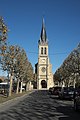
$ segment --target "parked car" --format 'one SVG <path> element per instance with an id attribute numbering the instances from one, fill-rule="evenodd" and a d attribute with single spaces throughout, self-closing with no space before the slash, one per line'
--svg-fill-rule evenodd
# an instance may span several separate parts
<path id="1" fill-rule="evenodd" d="M 61 87 L 58 86 L 54 87 L 54 88 L 52 92 L 53 95 L 59 95 L 60 90 L 61 92 Z"/>
<path id="2" fill-rule="evenodd" d="M 75 89 L 74 96 L 74 108 L 77 112 L 78 111 L 80 110 L 80 88 L 76 88 L 78 89 Z"/>
<path id="3" fill-rule="evenodd" d="M 54 95 L 59 95 L 59 93 L 61 89 L 61 87 L 57 86 L 55 87 L 49 88 L 49 92 Z"/>
<path id="4" fill-rule="evenodd" d="M 54 87 L 50 87 L 49 89 L 49 93 L 52 94 Z"/>
<path id="5" fill-rule="evenodd" d="M 63 87 L 59 93 L 59 98 L 62 99 L 73 99 L 74 97 L 74 88 L 72 87 Z"/>

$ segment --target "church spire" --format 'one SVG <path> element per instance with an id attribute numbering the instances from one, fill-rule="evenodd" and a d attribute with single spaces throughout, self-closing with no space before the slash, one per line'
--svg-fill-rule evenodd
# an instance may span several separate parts
<path id="1" fill-rule="evenodd" d="M 44 17 L 42 20 L 42 26 L 40 38 L 40 43 L 45 44 L 43 43 L 47 43 L 47 38 L 45 26 L 44 21 Z"/>

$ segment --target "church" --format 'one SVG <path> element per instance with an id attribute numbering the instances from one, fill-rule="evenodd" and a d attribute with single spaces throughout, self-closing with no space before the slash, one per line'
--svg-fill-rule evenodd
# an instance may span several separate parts
<path id="1" fill-rule="evenodd" d="M 50 64 L 48 52 L 48 41 L 45 27 L 44 20 L 43 18 L 42 22 L 42 26 L 40 38 L 38 42 L 38 62 L 39 63 L 35 64 L 35 71 L 37 82 L 37 89 L 41 90 L 42 89 L 49 89 L 49 88 L 54 86 L 53 76 L 52 69 L 52 64 Z"/>

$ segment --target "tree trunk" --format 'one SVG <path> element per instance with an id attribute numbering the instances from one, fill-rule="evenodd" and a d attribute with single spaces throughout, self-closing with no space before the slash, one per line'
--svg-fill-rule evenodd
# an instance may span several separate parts
<path id="1" fill-rule="evenodd" d="M 26 91 L 29 91 L 29 82 L 27 82 L 26 85 Z"/>
<path id="2" fill-rule="evenodd" d="M 28 83 L 26 83 L 26 91 L 28 91 Z"/>
<path id="3" fill-rule="evenodd" d="M 18 94 L 19 90 L 19 78 L 17 82 L 17 87 L 16 94 Z"/>
<path id="4" fill-rule="evenodd" d="M 21 82 L 20 93 L 22 93 L 22 92 L 23 80 Z"/>
<path id="5" fill-rule="evenodd" d="M 9 92 L 9 96 L 11 96 L 12 91 L 12 87 L 13 77 L 11 73 L 10 80 L 10 85 Z"/>

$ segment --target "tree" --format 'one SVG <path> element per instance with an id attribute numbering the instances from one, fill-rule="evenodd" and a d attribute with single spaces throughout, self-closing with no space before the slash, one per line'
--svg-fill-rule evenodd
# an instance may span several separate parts
<path id="1" fill-rule="evenodd" d="M 3 18 L 0 16 L 0 64 L 2 64 L 2 60 L 5 54 L 6 48 L 7 42 L 6 44 L 7 36 L 8 29 L 4 22 Z"/>
<path id="2" fill-rule="evenodd" d="M 20 89 L 20 93 L 22 93 L 22 89 L 23 81 L 27 81 L 25 80 L 26 72 L 28 72 L 29 67 L 28 64 L 29 63 L 28 60 L 26 53 L 24 49 L 19 49 L 19 51 L 16 57 L 16 66 L 15 75 L 17 79 L 17 94 L 19 90 L 19 83 L 21 83 Z"/>
<path id="3" fill-rule="evenodd" d="M 24 80 L 26 84 L 26 89 L 27 91 L 27 86 L 29 81 L 33 82 L 31 81 L 33 81 L 33 68 L 30 62 L 28 61 L 26 65 L 26 71 L 25 75 Z"/>
<path id="4" fill-rule="evenodd" d="M 8 30 L 6 25 L 5 25 L 3 20 L 1 16 L 0 19 L 0 62 L 2 66 L 2 68 L 5 72 L 6 70 L 8 74 L 8 78 L 11 80 L 9 81 L 8 79 L 8 83 L 10 82 L 9 95 L 10 96 L 11 96 L 12 86 L 13 81 L 13 77 L 15 77 L 17 80 L 17 92 L 18 94 L 19 86 L 19 82 L 21 82 L 21 87 L 20 92 L 22 92 L 22 87 L 23 81 L 27 81 L 26 82 L 33 79 L 33 69 L 31 64 L 28 60 L 25 50 L 20 48 L 19 46 L 10 45 L 10 47 L 6 42 L 7 36 L 7 32 Z"/>
<path id="5" fill-rule="evenodd" d="M 61 83 L 63 81 L 65 81 L 65 85 L 68 86 L 71 81 L 70 82 L 71 78 L 73 81 L 72 81 L 74 84 L 74 88 L 75 86 L 75 82 L 76 84 L 76 85 L 80 85 L 80 76 L 79 78 L 80 74 L 80 42 L 78 46 L 78 47 L 71 52 L 69 56 L 65 59 L 63 63 L 60 67 L 55 73 L 54 75 L 55 81 L 57 77 L 58 81 L 61 79 Z"/>
<path id="6" fill-rule="evenodd" d="M 3 60 L 2 65 L 3 70 L 8 72 L 8 76 L 10 76 L 10 85 L 9 92 L 9 96 L 11 96 L 12 86 L 14 74 L 16 65 L 16 57 L 18 53 L 17 46 L 10 45 L 12 46 L 7 46 L 6 52 L 2 60 Z M 9 81 L 8 80 L 8 82 L 9 82 Z"/>

